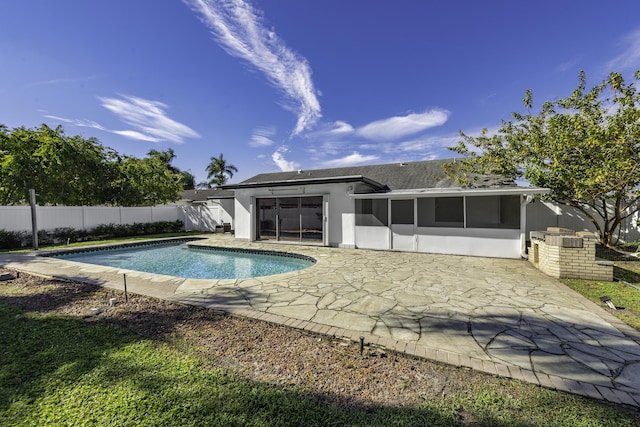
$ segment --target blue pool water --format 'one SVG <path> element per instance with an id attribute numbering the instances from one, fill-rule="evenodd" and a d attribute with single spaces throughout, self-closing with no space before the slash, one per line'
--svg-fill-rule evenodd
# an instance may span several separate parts
<path id="1" fill-rule="evenodd" d="M 185 244 L 169 244 L 104 250 L 53 255 L 56 258 L 125 269 L 185 278 L 206 279 L 228 279 L 257 277 L 284 273 L 299 270 L 314 265 L 313 259 L 293 256 L 279 256 L 272 252 L 268 253 L 262 253 L 250 251 L 241 252 L 218 249 L 208 249 L 189 247 Z"/>

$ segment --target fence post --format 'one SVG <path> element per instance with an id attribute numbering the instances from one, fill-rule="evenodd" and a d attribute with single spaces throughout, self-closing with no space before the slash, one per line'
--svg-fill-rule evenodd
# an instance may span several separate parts
<path id="1" fill-rule="evenodd" d="M 38 251 L 38 236 L 37 219 L 36 200 L 36 196 L 35 189 L 29 189 L 29 197 L 31 209 L 32 225 L 32 233 L 33 249 Z"/>

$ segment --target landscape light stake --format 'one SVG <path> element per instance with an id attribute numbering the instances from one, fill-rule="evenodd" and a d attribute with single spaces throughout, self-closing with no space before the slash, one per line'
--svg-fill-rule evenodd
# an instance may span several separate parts
<path id="1" fill-rule="evenodd" d="M 128 302 L 127 287 L 126 277 L 126 273 L 123 274 L 124 286 L 124 290 L 125 302 Z"/>
<path id="2" fill-rule="evenodd" d="M 364 336 L 361 336 L 359 337 L 360 341 L 360 356 L 363 356 L 364 346 Z"/>

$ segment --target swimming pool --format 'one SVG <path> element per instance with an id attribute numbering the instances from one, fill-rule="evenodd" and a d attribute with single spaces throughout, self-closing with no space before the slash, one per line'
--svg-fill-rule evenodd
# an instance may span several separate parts
<path id="1" fill-rule="evenodd" d="M 202 279 L 237 279 L 272 275 L 295 271 L 311 266 L 316 263 L 313 258 L 291 253 L 216 247 L 190 246 L 182 241 L 178 243 L 159 244 L 112 249 L 108 249 L 51 254 L 54 258 L 145 272 L 185 278 Z"/>

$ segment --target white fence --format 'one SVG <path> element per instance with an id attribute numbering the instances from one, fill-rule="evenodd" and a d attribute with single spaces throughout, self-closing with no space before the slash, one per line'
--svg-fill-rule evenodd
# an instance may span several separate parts
<path id="1" fill-rule="evenodd" d="M 580 231 L 596 231 L 595 227 L 586 215 L 577 209 L 547 201 L 537 201 L 527 205 L 527 239 L 529 236 L 529 232 L 546 230 L 547 227 L 560 227 Z M 621 242 L 630 242 L 640 240 L 640 229 L 638 225 L 638 213 L 635 214 L 624 220 L 619 229 L 615 232 L 620 231 L 620 238 Z"/>
<path id="2" fill-rule="evenodd" d="M 185 230 L 214 231 L 225 223 L 230 223 L 230 215 L 220 206 L 215 205 L 211 206 L 169 206 L 135 207 L 41 206 L 36 207 L 37 225 L 39 230 L 52 230 L 58 228 L 72 228 L 78 230 L 89 230 L 100 225 L 114 224 L 119 225 L 126 224 L 181 220 L 185 225 Z M 27 206 L 0 206 L 0 230 L 13 231 L 31 231 L 31 208 Z"/>

